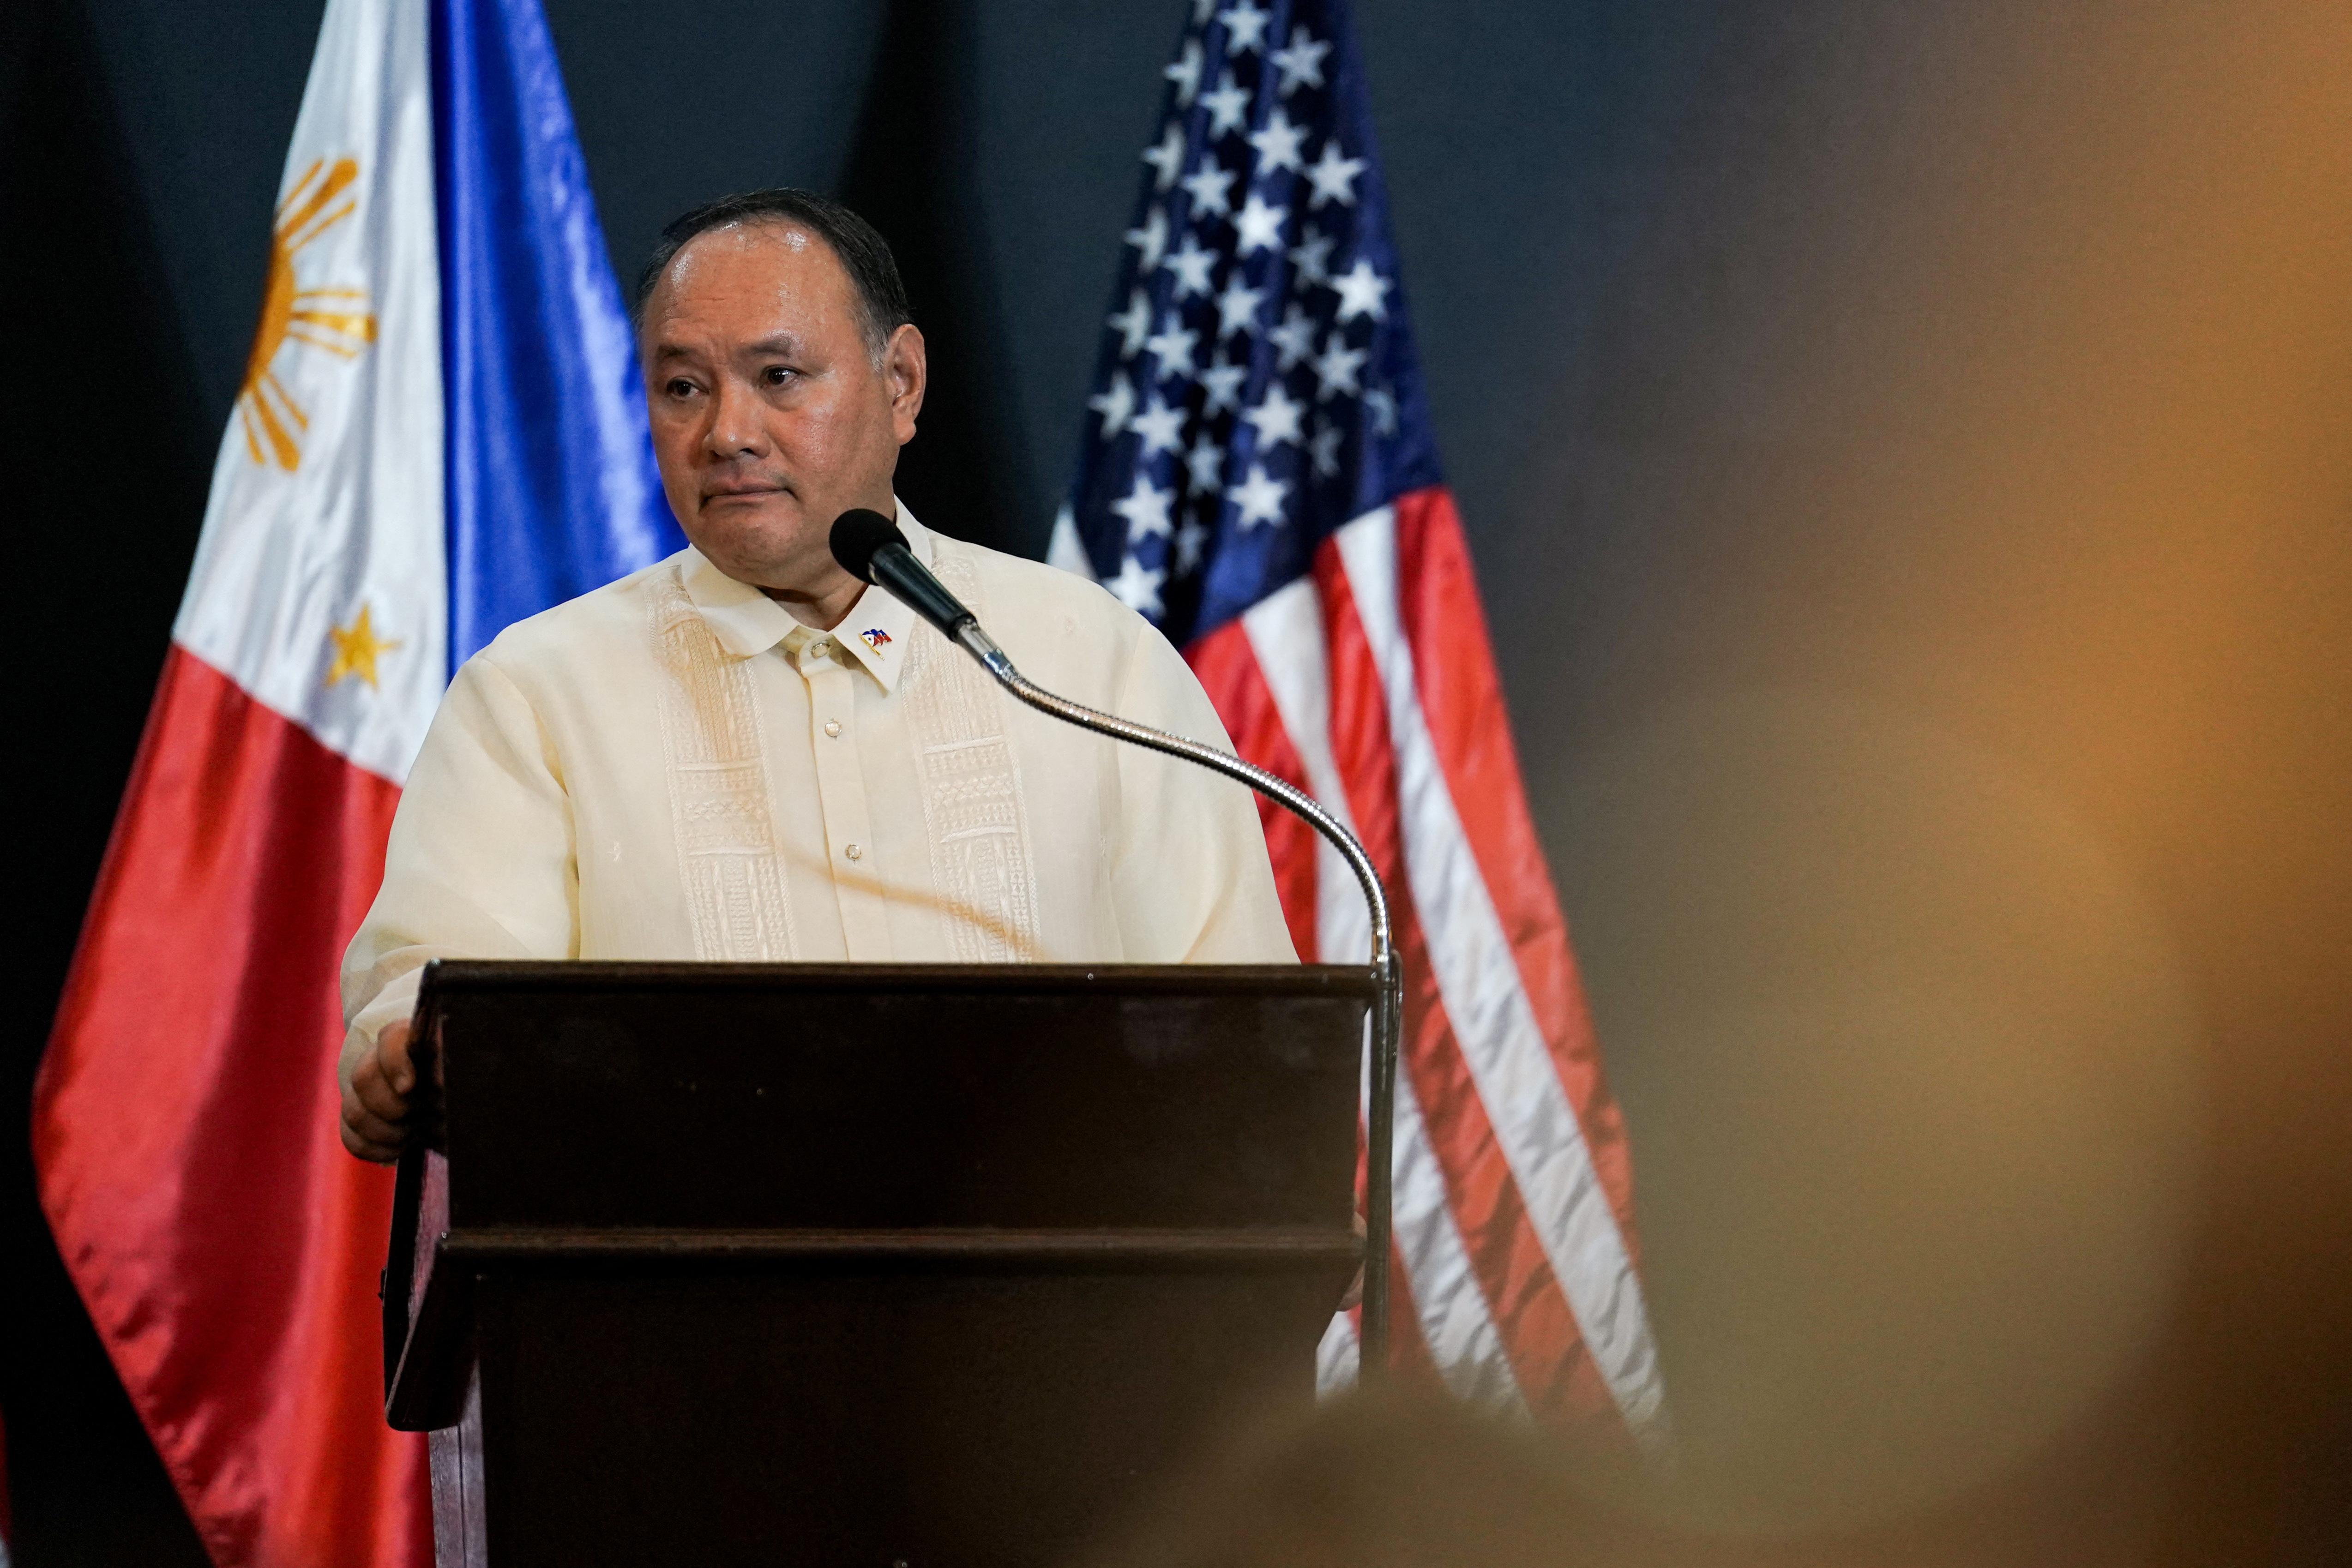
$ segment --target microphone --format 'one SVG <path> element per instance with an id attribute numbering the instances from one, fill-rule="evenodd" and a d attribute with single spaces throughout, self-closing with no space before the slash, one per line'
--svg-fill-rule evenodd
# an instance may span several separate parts
<path id="1" fill-rule="evenodd" d="M 953 642 L 961 642 L 959 629 L 968 623 L 976 628 L 976 617 L 914 557 L 906 538 L 892 520 L 871 509 L 858 508 L 843 513 L 834 525 L 828 541 L 835 560 L 858 580 L 885 588 Z"/>
<path id="2" fill-rule="evenodd" d="M 837 517 L 828 539 L 835 560 L 855 577 L 889 591 L 980 663 L 998 683 L 1024 705 L 1076 726 L 1195 763 L 1240 781 L 1294 813 L 1330 842 L 1351 868 L 1370 912 L 1372 966 L 1380 992 L 1374 1013 L 1365 1130 L 1367 1147 L 1366 1252 L 1359 1372 L 1368 1381 L 1383 1371 L 1390 1337 L 1389 1256 L 1391 1227 L 1393 1109 L 1402 1012 L 1402 975 L 1385 894 L 1370 856 L 1353 832 L 1311 797 L 1286 780 L 1210 746 L 1085 706 L 1040 688 L 1022 675 L 970 611 L 917 559 L 894 521 L 871 509 L 856 508 Z"/>

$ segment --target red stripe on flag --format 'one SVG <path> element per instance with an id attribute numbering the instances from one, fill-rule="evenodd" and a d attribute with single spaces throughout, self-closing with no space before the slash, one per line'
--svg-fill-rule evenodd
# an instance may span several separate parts
<path id="1" fill-rule="evenodd" d="M 1572 1312 L 1533 1228 L 1438 995 L 1420 918 L 1405 874 L 1400 797 L 1384 690 L 1336 544 L 1327 540 L 1318 552 L 1313 571 L 1329 644 L 1331 741 L 1358 832 L 1379 868 L 1391 901 L 1406 985 L 1402 1058 L 1446 1181 L 1456 1223 L 1519 1384 L 1531 1409 L 1585 1409 L 1594 1406 L 1578 1402 L 1577 1369 L 1591 1362 Z"/>
<path id="2" fill-rule="evenodd" d="M 1408 494 L 1394 503 L 1400 625 L 1412 653 L 1418 696 L 1449 792 L 1513 953 L 1528 998 L 1574 1111 L 1630 1258 L 1638 1258 L 1633 1218 L 1630 1158 L 1622 1114 L 1606 1084 L 1564 919 L 1526 800 L 1519 764 L 1473 570 L 1450 491 L 1436 486 Z"/>
<path id="3" fill-rule="evenodd" d="M 336 981 L 342 949 L 377 888 L 397 788 L 354 767 L 177 645 L 167 660 L 36 1088 L 32 1137 L 44 1207 L 66 1262 L 138 1410 L 216 1562 L 265 1568 L 329 1563 L 412 1568 L 433 1560 L 424 1438 L 384 1427 L 375 1279 L 389 1223 L 390 1173 L 355 1162 L 339 1146 L 333 1064 L 342 1032 Z"/>
<path id="4" fill-rule="evenodd" d="M 1240 757 L 1306 789 L 1310 789 L 1302 758 L 1283 721 L 1243 624 L 1235 621 L 1193 643 L 1184 653 L 1218 711 Z M 1318 925 L 1319 835 L 1293 814 L 1260 797 L 1259 806 L 1276 879 L 1294 946 L 1303 962 L 1321 960 Z M 1391 1249 L 1391 1296 L 1400 1304 L 1391 1331 L 1391 1361 L 1395 1365 L 1435 1375 L 1435 1365 L 1415 1315 L 1403 1307 L 1410 1299 L 1402 1256 Z M 1360 1127 L 1357 1183 L 1357 1206 L 1363 1206 L 1364 1166 Z"/>
<path id="5" fill-rule="evenodd" d="M 1238 756 L 1305 790 L 1309 790 L 1302 760 L 1285 727 L 1241 622 L 1235 620 L 1190 644 L 1184 654 L 1223 722 Z M 1318 836 L 1312 828 L 1287 810 L 1261 797 L 1257 802 L 1281 902 L 1296 952 L 1302 961 L 1314 962 L 1318 954 L 1317 924 Z"/>

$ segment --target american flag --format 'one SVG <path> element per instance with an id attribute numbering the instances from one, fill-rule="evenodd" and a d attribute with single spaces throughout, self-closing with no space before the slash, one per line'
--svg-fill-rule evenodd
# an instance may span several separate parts
<path id="1" fill-rule="evenodd" d="M 1406 987 L 1403 1054 L 1394 1125 L 1394 1355 L 1483 1404 L 1551 1416 L 1614 1410 L 1644 1443 L 1664 1440 L 1664 1396 L 1633 1257 L 1627 1142 L 1601 1071 L 1567 933 L 1532 826 L 1459 520 L 1440 471 L 1402 289 L 1362 72 L 1343 0 L 1196 0 L 1173 63 L 1105 335 L 1075 482 L 1055 527 L 1052 559 L 1097 580 L 1182 646 L 1244 756 L 1300 785 L 1351 823 L 1379 865 L 1396 907 Z M 1360 963 L 1369 949 L 1368 919 L 1346 865 L 1301 824 L 1268 808 L 1265 827 L 1289 925 L 1301 957 Z M 1357 1328 L 1342 1315 L 1323 1342 L 1325 1385 L 1353 1378 Z"/>

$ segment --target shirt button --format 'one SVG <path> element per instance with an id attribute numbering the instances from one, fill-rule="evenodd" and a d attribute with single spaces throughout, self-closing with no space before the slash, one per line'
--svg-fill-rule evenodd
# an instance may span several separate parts
<path id="1" fill-rule="evenodd" d="M 862 849 L 857 843 L 850 843 L 845 846 L 845 852 L 847 858 L 852 861 L 856 861 L 862 859 Z"/>
<path id="2" fill-rule="evenodd" d="M 829 657 L 831 651 L 831 644 L 827 642 L 820 641 L 812 644 L 810 650 L 814 657 L 821 660 Z"/>
<path id="3" fill-rule="evenodd" d="M 823 726 L 824 733 L 828 737 L 836 737 L 841 734 L 842 727 L 839 721 L 830 720 Z"/>

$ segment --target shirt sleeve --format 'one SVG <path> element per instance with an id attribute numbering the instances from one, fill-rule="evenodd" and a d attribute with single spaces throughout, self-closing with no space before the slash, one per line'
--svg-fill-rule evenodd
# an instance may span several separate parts
<path id="1" fill-rule="evenodd" d="M 1111 879 L 1123 954 L 1132 963 L 1297 963 L 1273 875 L 1255 792 L 1241 783 L 1180 758 L 1124 743 L 1117 747 L 1120 823 Z M 1176 650 L 1157 630 L 1141 623 L 1115 712 L 1126 717 L 1232 752 L 1232 743 L 1205 692 Z"/>
<path id="2" fill-rule="evenodd" d="M 577 880 L 572 815 L 559 758 L 530 702 L 510 678 L 487 657 L 477 656 L 459 670 L 442 703 L 405 786 L 390 831 L 383 886 L 344 956 L 341 987 L 347 1032 L 338 1065 L 342 1084 L 384 1024 L 413 1011 L 424 965 L 437 957 L 557 959 L 577 956 Z"/>

